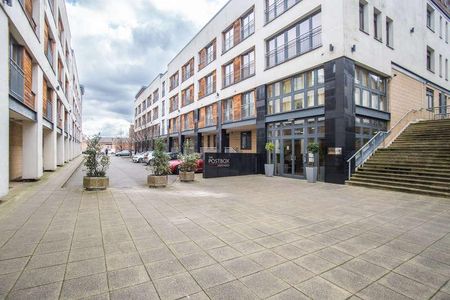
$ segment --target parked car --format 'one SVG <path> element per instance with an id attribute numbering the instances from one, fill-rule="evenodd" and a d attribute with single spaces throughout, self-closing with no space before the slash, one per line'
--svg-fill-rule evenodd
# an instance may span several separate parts
<path id="1" fill-rule="evenodd" d="M 181 164 L 181 160 L 179 160 L 178 155 L 178 153 L 169 153 L 170 160 L 169 162 L 169 166 L 172 174 L 179 174 L 179 165 Z M 197 160 L 197 166 L 195 172 L 198 173 L 202 173 L 203 171 L 203 167 L 204 163 L 202 159 L 198 159 L 200 160 Z"/>
<path id="2" fill-rule="evenodd" d="M 135 163 L 142 163 L 144 160 L 145 155 L 149 152 L 141 152 L 143 153 L 138 153 L 132 156 L 132 161 Z"/>
<path id="3" fill-rule="evenodd" d="M 150 164 L 153 158 L 153 151 L 149 151 L 147 152 L 146 152 L 143 158 L 143 161 L 141 161 L 147 165 L 151 165 Z"/>
<path id="4" fill-rule="evenodd" d="M 115 156 L 124 157 L 130 157 L 131 155 L 131 151 L 127 150 L 122 150 L 124 151 L 120 151 L 115 154 Z"/>

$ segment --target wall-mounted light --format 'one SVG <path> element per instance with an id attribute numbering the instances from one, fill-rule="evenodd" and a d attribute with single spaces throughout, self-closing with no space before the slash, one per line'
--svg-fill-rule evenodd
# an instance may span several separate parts
<path id="1" fill-rule="evenodd" d="M 3 4 L 4 3 L 9 6 L 12 7 L 12 0 L 3 0 Z"/>
<path id="2" fill-rule="evenodd" d="M 329 51 L 332 52 L 334 51 L 334 46 L 335 45 L 331 44 L 329 46 Z"/>
<path id="3" fill-rule="evenodd" d="M 351 48 L 352 53 L 355 52 L 356 52 L 356 45 L 353 45 Z"/>
<path id="4" fill-rule="evenodd" d="M 410 32 L 411 34 L 415 32 L 415 27 L 412 27 L 410 30 Z"/>

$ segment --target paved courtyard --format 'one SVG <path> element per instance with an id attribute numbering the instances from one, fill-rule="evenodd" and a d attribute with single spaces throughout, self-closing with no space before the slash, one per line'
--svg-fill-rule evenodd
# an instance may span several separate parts
<path id="1" fill-rule="evenodd" d="M 204 180 L 200 178 L 194 184 L 182 184 L 173 177 L 168 189 L 152 190 L 145 187 L 145 168 L 120 158 L 114 158 L 111 168 L 111 188 L 104 192 L 83 192 L 80 187 L 82 172 L 78 170 L 64 188 L 60 188 L 79 163 L 78 159 L 41 182 L 27 187 L 21 192 L 15 192 L 0 205 L 0 298 L 23 299 L 179 299 L 309 299 L 411 299 L 450 299 L 450 200 L 320 183 L 309 184 L 299 180 L 253 176 Z"/>

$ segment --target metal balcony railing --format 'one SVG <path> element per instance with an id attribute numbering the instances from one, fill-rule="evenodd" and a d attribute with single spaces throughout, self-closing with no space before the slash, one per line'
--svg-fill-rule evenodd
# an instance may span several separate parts
<path id="1" fill-rule="evenodd" d="M 255 116 L 255 105 L 252 101 L 251 103 L 242 105 L 241 108 L 241 119 L 254 118 Z"/>
<path id="2" fill-rule="evenodd" d="M 206 95 L 204 96 L 209 95 L 215 92 L 216 90 L 216 83 L 214 82 L 207 85 L 206 84 L 205 94 Z"/>
<path id="3" fill-rule="evenodd" d="M 322 27 L 318 26 L 309 32 L 302 35 L 290 41 L 286 44 L 284 44 L 270 51 L 266 55 L 266 61 L 267 67 L 272 67 L 282 63 L 287 60 L 305 53 L 321 46 L 322 46 L 322 40 L 321 35 L 322 31 Z"/>
<path id="4" fill-rule="evenodd" d="M 225 75 L 224 78 L 223 86 L 226 87 L 230 86 L 230 85 L 234 84 L 234 72 L 232 72 L 230 73 Z"/>
<path id="5" fill-rule="evenodd" d="M 48 61 L 53 68 L 53 52 L 51 46 L 50 47 L 51 42 L 49 40 L 49 46 L 46 52 L 46 56 L 48 60 Z"/>
<path id="6" fill-rule="evenodd" d="M 211 116 L 206 116 L 206 118 L 205 122 L 206 126 L 212 126 L 216 125 L 216 118 L 215 118 Z"/>
<path id="7" fill-rule="evenodd" d="M 241 80 L 243 80 L 254 75 L 255 73 L 255 61 L 252 61 L 247 64 L 241 67 Z"/>
<path id="8" fill-rule="evenodd" d="M 247 38 L 252 34 L 254 33 L 255 29 L 255 23 L 256 22 L 252 21 L 251 22 L 245 25 L 241 30 L 241 40 L 243 40 Z"/>
<path id="9" fill-rule="evenodd" d="M 51 101 L 47 101 L 46 108 L 44 112 L 44 118 L 51 122 L 53 122 L 53 106 Z"/>
<path id="10" fill-rule="evenodd" d="M 274 19 L 283 13 L 297 3 L 301 1 L 301 0 L 288 1 L 284 0 L 279 0 L 275 2 L 272 5 L 268 6 L 265 12 L 266 18 L 266 22 L 268 22 Z"/>
<path id="11" fill-rule="evenodd" d="M 233 121 L 233 113 L 232 109 L 226 109 L 223 114 L 223 122 L 229 122 Z"/>
<path id="12" fill-rule="evenodd" d="M 25 81 L 24 72 L 22 69 L 14 60 L 10 59 L 9 78 L 9 87 L 11 96 L 12 96 L 17 100 L 23 103 L 24 101 L 24 85 Z"/>

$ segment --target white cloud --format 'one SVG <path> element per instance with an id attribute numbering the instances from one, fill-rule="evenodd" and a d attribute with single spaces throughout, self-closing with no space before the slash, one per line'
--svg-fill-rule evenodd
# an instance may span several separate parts
<path id="1" fill-rule="evenodd" d="M 86 92 L 83 102 L 83 128 L 86 135 L 100 132 L 104 135 L 115 136 L 128 132 L 129 125 L 133 120 L 133 106 L 134 96 L 142 85 L 146 85 L 159 73 L 165 70 L 167 64 L 173 57 L 192 37 L 228 0 L 138 0 L 130 1 L 108 0 L 69 0 L 67 6 L 72 36 L 72 46 L 75 51 L 81 83 L 85 85 Z"/>

